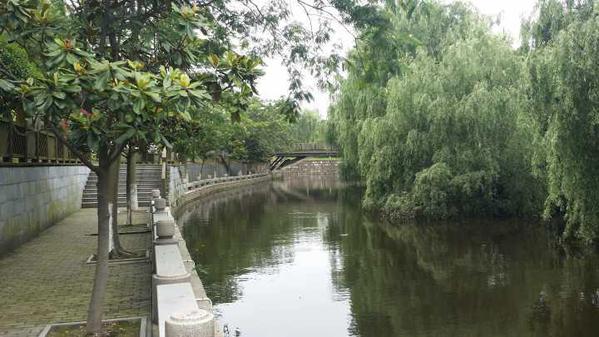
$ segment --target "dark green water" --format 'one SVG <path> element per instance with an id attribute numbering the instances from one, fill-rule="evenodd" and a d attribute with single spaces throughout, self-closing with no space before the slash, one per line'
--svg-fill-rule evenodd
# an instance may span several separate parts
<path id="1" fill-rule="evenodd" d="M 202 270 L 200 274 L 209 297 L 213 300 L 221 323 L 228 324 L 230 331 L 239 328 L 243 337 L 264 337 L 355 336 L 370 337 L 393 336 L 458 336 L 462 337 L 553 336 L 576 337 L 599 336 L 599 258 L 592 254 L 572 254 L 556 248 L 545 231 L 535 224 L 507 222 L 479 222 L 457 225 L 414 225 L 394 226 L 368 219 L 360 210 L 360 191 L 355 188 L 337 188 L 337 182 L 317 179 L 269 183 L 229 193 L 190 206 L 179 215 L 190 251 Z"/>

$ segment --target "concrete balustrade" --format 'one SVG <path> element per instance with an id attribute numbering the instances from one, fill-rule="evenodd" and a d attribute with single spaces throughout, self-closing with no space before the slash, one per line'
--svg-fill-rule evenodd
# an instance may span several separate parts
<path id="1" fill-rule="evenodd" d="M 161 198 L 158 198 L 154 199 L 154 207 L 159 211 L 163 211 L 166 207 L 166 199 Z"/>
<path id="2" fill-rule="evenodd" d="M 171 238 L 174 236 L 175 232 L 175 222 L 170 220 L 161 220 L 156 223 L 156 234 L 158 237 L 158 239 L 162 239 Z"/>
<path id="3" fill-rule="evenodd" d="M 154 240 L 158 239 L 156 235 L 156 226 L 157 222 L 162 221 L 174 221 L 170 213 L 167 209 L 161 211 L 157 210 L 153 205 L 151 208 L 151 218 L 152 224 L 151 228 L 152 232 L 154 235 Z"/>
<path id="4" fill-rule="evenodd" d="M 152 200 L 150 208 L 154 243 L 154 274 L 152 278 L 152 292 L 153 322 L 158 325 L 158 337 L 214 337 L 216 329 L 211 300 L 207 296 L 195 269 L 195 265 L 187 249 L 178 227 L 172 215 L 165 199 L 161 198 L 159 190 L 153 190 L 152 195 Z M 198 193 L 205 193 L 235 185 L 244 185 L 241 181 L 259 178 L 264 179 L 270 179 L 269 173 L 261 173 L 238 176 L 230 176 L 187 182 L 182 178 L 182 185 L 173 185 L 178 193 L 182 190 L 184 194 L 176 194 L 175 198 L 168 202 L 174 202 L 190 200 Z"/>
<path id="5" fill-rule="evenodd" d="M 212 336 L 215 330 L 213 314 L 205 310 L 199 309 L 199 310 L 186 313 L 176 312 L 172 314 L 165 322 L 165 332 L 168 337 L 193 337 Z"/>
<path id="6" fill-rule="evenodd" d="M 252 174 L 232 176 L 227 176 L 216 178 L 212 178 L 185 183 L 185 190 L 192 191 L 200 188 L 206 186 L 218 183 L 245 180 L 261 177 L 268 175 L 268 173 L 262 173 L 258 174 Z"/>
<path id="7" fill-rule="evenodd" d="M 177 245 L 175 244 L 169 244 L 167 245 L 156 245 L 154 248 L 154 255 L 155 273 L 152 278 L 152 288 L 154 292 L 154 298 L 157 298 L 157 287 L 164 284 L 183 283 L 189 283 L 190 279 L 190 274 L 186 269 Z M 159 319 L 158 312 L 158 307 L 159 301 L 156 301 L 154 307 L 155 318 Z M 190 298 L 196 303 L 195 302 L 195 297 Z"/>
<path id="8" fill-rule="evenodd" d="M 205 310 L 199 309 L 194 299 L 194 293 L 190 283 L 180 283 L 174 284 L 159 285 L 157 289 L 157 295 L 156 299 L 159 304 L 157 313 L 158 319 L 159 336 L 170 337 L 185 337 L 189 336 L 198 337 L 214 337 L 214 318 L 213 314 Z"/>
<path id="9" fill-rule="evenodd" d="M 156 245 L 175 244 L 178 242 L 174 237 L 176 224 L 174 220 L 168 219 L 166 220 L 162 220 L 156 221 L 155 230 L 155 238 L 154 242 Z M 166 215 L 165 218 L 169 218 Z"/>
<path id="10" fill-rule="evenodd" d="M 189 255 L 175 221 L 170 212 L 169 206 L 161 210 L 153 205 L 150 209 L 152 214 L 153 230 L 155 240 L 153 259 L 155 273 L 152 278 L 152 292 L 153 322 L 158 325 L 158 337 L 215 337 L 215 323 L 211 301 L 206 297 L 197 274 L 193 269 L 194 264 Z"/>

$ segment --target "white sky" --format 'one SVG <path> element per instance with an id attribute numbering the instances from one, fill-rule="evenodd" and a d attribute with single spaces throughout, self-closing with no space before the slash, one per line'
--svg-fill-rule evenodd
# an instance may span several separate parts
<path id="1" fill-rule="evenodd" d="M 497 33 L 504 32 L 512 37 L 515 46 L 519 46 L 519 33 L 521 21 L 525 18 L 529 17 L 533 11 L 536 0 L 463 0 L 470 3 L 475 7 L 483 14 L 494 17 L 499 17 L 500 21 L 500 25 L 494 29 Z M 287 72 L 278 59 L 266 59 L 264 68 L 265 74 L 258 82 L 258 88 L 261 98 L 269 100 L 273 100 L 282 96 L 286 96 L 288 92 L 288 79 Z M 315 80 L 311 78 L 309 74 L 305 75 L 304 83 L 308 89 L 310 89 L 314 97 L 314 101 L 310 103 L 304 103 L 302 107 L 305 109 L 317 110 L 322 117 L 326 118 L 328 108 L 330 101 L 328 94 L 317 88 Z M 332 41 L 342 41 L 346 51 L 351 49 L 353 40 L 349 34 L 338 26 Z M 297 18 L 305 17 L 299 8 L 292 9 L 298 12 Z M 442 2 L 449 3 L 455 0 L 442 0 Z"/>

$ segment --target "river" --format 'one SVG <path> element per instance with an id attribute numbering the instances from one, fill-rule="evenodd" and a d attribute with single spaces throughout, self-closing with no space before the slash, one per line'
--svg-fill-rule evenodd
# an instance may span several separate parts
<path id="1" fill-rule="evenodd" d="M 257 185 L 219 194 L 187 206 L 178 216 L 185 238 L 209 297 L 213 300 L 220 323 L 227 325 L 232 337 L 238 329 L 242 337 L 343 337 L 428 336 L 485 337 L 534 336 L 599 337 L 599 259 L 597 254 L 566 251 L 556 246 L 551 236 L 539 224 L 520 221 L 471 221 L 459 224 L 393 225 L 370 218 L 360 208 L 361 190 L 328 178 L 296 179 Z"/>

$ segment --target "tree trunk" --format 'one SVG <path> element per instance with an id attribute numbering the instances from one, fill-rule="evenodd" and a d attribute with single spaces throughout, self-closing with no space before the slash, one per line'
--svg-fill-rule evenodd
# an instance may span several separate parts
<path id="1" fill-rule="evenodd" d="M 120 241 L 118 221 L 118 203 L 120 167 L 120 155 L 110 166 L 110 170 L 112 173 L 112 179 L 110 182 L 110 192 L 112 197 L 111 206 L 111 218 L 110 235 L 111 239 L 110 246 L 110 257 L 113 258 L 134 256 L 134 254 L 124 249 Z"/>
<path id="2" fill-rule="evenodd" d="M 219 156 L 219 157 L 222 163 L 225 168 L 226 172 L 227 175 L 231 175 L 230 169 L 230 165 L 229 164 L 224 157 L 225 156 L 221 156 L 223 155 Z"/>
<path id="3" fill-rule="evenodd" d="M 127 209 L 127 224 L 133 224 L 133 212 L 139 208 L 138 203 L 137 187 L 136 174 L 136 165 L 137 153 L 131 146 L 127 154 L 127 176 L 126 187 Z"/>
<path id="4" fill-rule="evenodd" d="M 205 161 L 205 159 L 201 159 L 201 163 L 198 180 L 204 179 L 203 178 L 203 169 Z"/>
<path id="5" fill-rule="evenodd" d="M 119 158 L 110 165 L 110 169 L 112 174 L 112 180 L 110 181 L 111 203 L 112 208 L 111 209 L 111 248 L 110 252 L 112 257 L 118 256 L 121 249 L 120 238 L 118 234 L 118 197 L 119 189 L 118 189 L 120 174 L 119 175 L 120 165 L 120 155 Z"/>
<path id="6" fill-rule="evenodd" d="M 98 180 L 97 184 L 98 192 L 97 197 L 98 207 L 97 209 L 98 229 L 96 261 L 94 280 L 92 294 L 88 310 L 87 323 L 87 333 L 98 337 L 102 332 L 102 324 L 103 312 L 107 283 L 109 275 L 108 261 L 109 257 L 110 233 L 110 202 L 112 198 L 110 185 L 113 178 L 112 173 L 108 166 L 109 156 L 106 149 L 98 152 L 99 161 Z"/>

